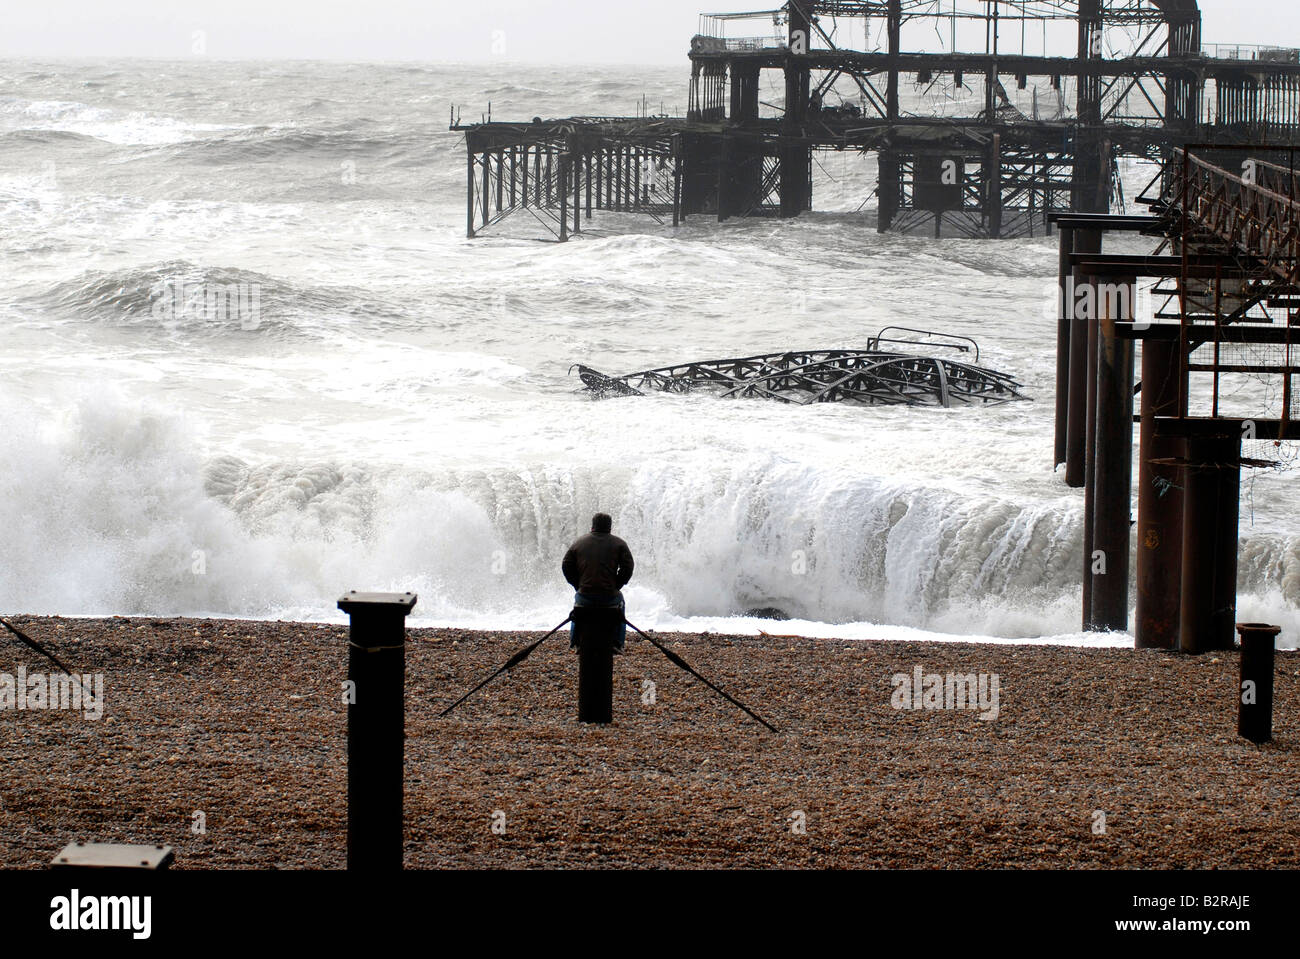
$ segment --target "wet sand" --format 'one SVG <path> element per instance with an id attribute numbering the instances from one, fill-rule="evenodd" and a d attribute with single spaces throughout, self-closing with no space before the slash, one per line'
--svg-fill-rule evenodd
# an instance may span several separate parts
<path id="1" fill-rule="evenodd" d="M 408 868 L 590 867 L 1191 868 L 1300 868 L 1300 656 L 1278 654 L 1273 743 L 1259 748 L 1236 736 L 1237 653 L 1184 657 L 1162 652 L 662 634 L 658 638 L 782 730 L 773 735 L 639 641 L 615 662 L 615 724 L 592 728 L 576 723 L 576 660 L 559 635 L 443 720 L 436 714 L 538 634 L 412 629 L 407 655 L 406 864 Z M 340 691 L 346 670 L 346 630 L 340 626 L 186 619 L 71 620 L 16 617 L 11 620 L 82 673 L 103 672 L 107 704 L 99 721 L 62 711 L 0 711 L 0 867 L 42 867 L 70 840 L 174 844 L 177 868 L 341 868 L 346 862 L 346 711 Z M 998 717 L 984 721 L 977 710 L 894 709 L 892 676 L 924 671 L 998 675 Z M 0 640 L 0 672 L 47 671 L 40 657 L 9 639 Z M 195 812 L 203 813 L 207 832 L 194 834 Z"/>

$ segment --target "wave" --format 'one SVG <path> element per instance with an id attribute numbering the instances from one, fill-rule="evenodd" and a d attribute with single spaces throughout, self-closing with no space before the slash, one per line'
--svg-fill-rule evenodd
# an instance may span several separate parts
<path id="1" fill-rule="evenodd" d="M 50 100 L 29 100 L 13 97 L 0 98 L 0 123 L 14 131 L 18 130 L 74 133 L 121 146 L 145 146 L 178 143 L 215 132 L 237 129 L 226 125 L 189 123 L 178 119 L 140 111 L 123 112 L 74 101 Z"/>
<path id="2" fill-rule="evenodd" d="M 159 331 L 174 338 L 226 336 L 254 331 L 266 337 L 324 336 L 340 321 L 377 325 L 394 319 L 411 320 L 411 315 L 404 308 L 380 299 L 371 291 L 347 287 L 306 287 L 272 275 L 238 268 L 202 266 L 180 259 L 152 265 L 108 271 L 88 271 L 26 298 L 26 304 L 57 316 L 115 326 Z"/>
<path id="3" fill-rule="evenodd" d="M 20 428 L 0 483 L 5 560 L 0 566 L 0 610 L 72 614 L 224 615 L 283 618 L 331 616 L 336 596 L 353 587 L 419 591 L 421 617 L 430 621 L 538 626 L 556 618 L 570 598 L 557 572 L 562 551 L 597 509 L 610 512 L 639 559 L 628 601 L 650 622 L 736 617 L 756 608 L 777 608 L 795 619 L 825 623 L 875 623 L 970 635 L 1033 637 L 1077 633 L 1079 506 L 1072 498 L 1032 505 L 789 461 L 767 453 L 722 466 L 707 459 L 629 466 L 614 460 L 575 467 L 541 466 L 419 470 L 377 463 L 250 461 L 231 455 L 203 456 L 186 421 L 99 396 L 51 433 Z M 1243 613 L 1283 623 L 1286 645 L 1295 646 L 1300 625 L 1300 541 L 1248 536 L 1243 539 Z M 7 422 L 30 423 L 34 417 L 8 416 Z"/>
<path id="4" fill-rule="evenodd" d="M 427 162 L 434 147 L 436 131 L 431 128 L 408 129 L 399 131 L 369 131 L 354 129 L 322 129 L 262 126 L 246 128 L 163 145 L 156 150 L 141 154 L 142 158 L 160 156 L 202 164 L 224 165 L 307 156 L 324 160 L 339 160 L 362 157 L 375 161 L 392 161 Z"/>
<path id="5" fill-rule="evenodd" d="M 90 145 L 102 143 L 98 138 L 82 133 L 67 130 L 47 129 L 21 129 L 17 130 L 0 131 L 0 144 L 45 146 L 62 144 L 79 145 Z"/>

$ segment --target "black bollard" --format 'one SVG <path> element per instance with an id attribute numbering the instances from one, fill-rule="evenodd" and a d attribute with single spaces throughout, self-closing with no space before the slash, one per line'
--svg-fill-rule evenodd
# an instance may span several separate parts
<path id="1" fill-rule="evenodd" d="M 1272 740 L 1272 715 L 1275 647 L 1275 638 L 1281 631 L 1279 627 L 1263 624 L 1237 624 L 1241 642 L 1238 733 L 1243 737 L 1257 744 L 1268 742 Z"/>
<path id="2" fill-rule="evenodd" d="M 348 683 L 348 869 L 371 872 L 397 872 L 403 868 L 403 811 L 405 619 L 417 601 L 415 594 L 363 593 L 352 591 L 338 601 L 338 607 L 350 616 Z"/>
<path id="3" fill-rule="evenodd" d="M 605 724 L 612 722 L 613 652 L 617 635 L 623 624 L 623 611 L 619 608 L 587 607 L 574 607 L 573 614 L 579 661 L 578 722 Z"/>

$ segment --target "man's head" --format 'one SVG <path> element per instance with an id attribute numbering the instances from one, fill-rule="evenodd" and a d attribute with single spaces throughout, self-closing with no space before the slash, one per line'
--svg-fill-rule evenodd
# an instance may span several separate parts
<path id="1" fill-rule="evenodd" d="M 591 528 L 592 532 L 598 534 L 609 534 L 612 529 L 612 519 L 608 514 L 602 513 L 597 513 L 592 517 Z"/>

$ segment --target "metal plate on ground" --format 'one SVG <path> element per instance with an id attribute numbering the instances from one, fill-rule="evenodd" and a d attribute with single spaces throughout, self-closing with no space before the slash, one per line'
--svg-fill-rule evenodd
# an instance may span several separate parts
<path id="1" fill-rule="evenodd" d="M 152 845 L 74 842 L 65 847 L 52 861 L 51 868 L 86 868 L 159 870 L 168 868 L 175 858 L 172 846 Z"/>

